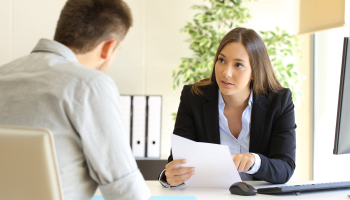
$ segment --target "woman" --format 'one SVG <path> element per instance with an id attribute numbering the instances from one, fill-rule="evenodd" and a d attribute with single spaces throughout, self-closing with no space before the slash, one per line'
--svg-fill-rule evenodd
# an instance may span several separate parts
<path id="1" fill-rule="evenodd" d="M 199 142 L 204 142 L 227 145 L 232 155 L 233 160 L 242 180 L 262 180 L 274 183 L 285 183 L 291 178 L 295 168 L 295 151 L 296 147 L 294 106 L 291 91 L 281 86 L 275 75 L 265 46 L 262 40 L 254 30 L 242 28 L 235 28 L 225 35 L 217 51 L 211 77 L 202 80 L 192 85 L 184 85 L 175 125 L 174 134 Z M 189 179 L 196 171 L 192 167 L 179 169 L 175 167 L 187 161 L 181 160 L 176 160 L 170 155 L 165 169 L 159 177 L 163 186 L 177 186 Z"/>

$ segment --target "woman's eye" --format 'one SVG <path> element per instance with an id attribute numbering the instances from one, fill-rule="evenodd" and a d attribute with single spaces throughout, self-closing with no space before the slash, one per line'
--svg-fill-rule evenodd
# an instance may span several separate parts
<path id="1" fill-rule="evenodd" d="M 224 63 L 225 62 L 223 58 L 218 58 L 218 60 L 220 63 Z"/>
<path id="2" fill-rule="evenodd" d="M 236 63 L 236 67 L 240 68 L 244 67 L 242 64 L 238 63 Z"/>

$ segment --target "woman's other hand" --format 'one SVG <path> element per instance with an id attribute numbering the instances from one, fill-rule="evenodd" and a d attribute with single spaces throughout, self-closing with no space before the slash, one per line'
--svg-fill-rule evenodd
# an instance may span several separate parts
<path id="1" fill-rule="evenodd" d="M 255 156 L 253 154 L 247 153 L 243 153 L 239 154 L 231 154 L 231 156 L 236 167 L 238 172 L 244 172 L 249 171 L 251 167 L 255 164 Z"/>
<path id="2" fill-rule="evenodd" d="M 177 168 L 178 165 L 185 164 L 186 162 L 186 160 L 173 160 L 173 161 L 169 163 L 165 166 L 166 170 L 165 174 L 168 185 L 169 184 L 172 186 L 177 186 L 183 183 L 189 179 L 195 172 L 195 168 L 193 167 L 181 168 Z"/>

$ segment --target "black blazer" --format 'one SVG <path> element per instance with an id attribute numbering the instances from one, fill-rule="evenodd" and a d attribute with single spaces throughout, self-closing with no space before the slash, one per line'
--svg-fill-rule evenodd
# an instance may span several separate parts
<path id="1" fill-rule="evenodd" d="M 275 93 L 255 95 L 253 95 L 253 103 L 251 117 L 250 142 L 248 151 L 259 155 L 261 159 L 261 166 L 257 173 L 252 175 L 255 180 L 262 180 L 273 183 L 286 183 L 291 177 L 295 168 L 295 157 L 296 143 L 295 132 L 296 126 L 294 112 L 294 105 L 292 99 L 292 95 L 290 89 L 282 89 Z M 186 85 L 183 89 L 182 93 L 174 130 L 174 134 L 199 142 L 205 142 L 209 143 L 220 144 L 219 116 L 218 105 L 218 85 L 212 85 L 201 87 L 204 94 L 203 96 L 191 94 L 191 89 L 192 85 Z M 172 154 L 168 157 L 168 163 L 173 160 Z"/>

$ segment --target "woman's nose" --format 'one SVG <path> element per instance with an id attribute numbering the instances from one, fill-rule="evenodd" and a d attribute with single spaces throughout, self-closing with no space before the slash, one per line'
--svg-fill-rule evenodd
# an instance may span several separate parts
<path id="1" fill-rule="evenodd" d="M 231 78 L 232 76 L 232 72 L 230 68 L 231 67 L 226 67 L 223 72 L 223 76 L 226 78 Z"/>

